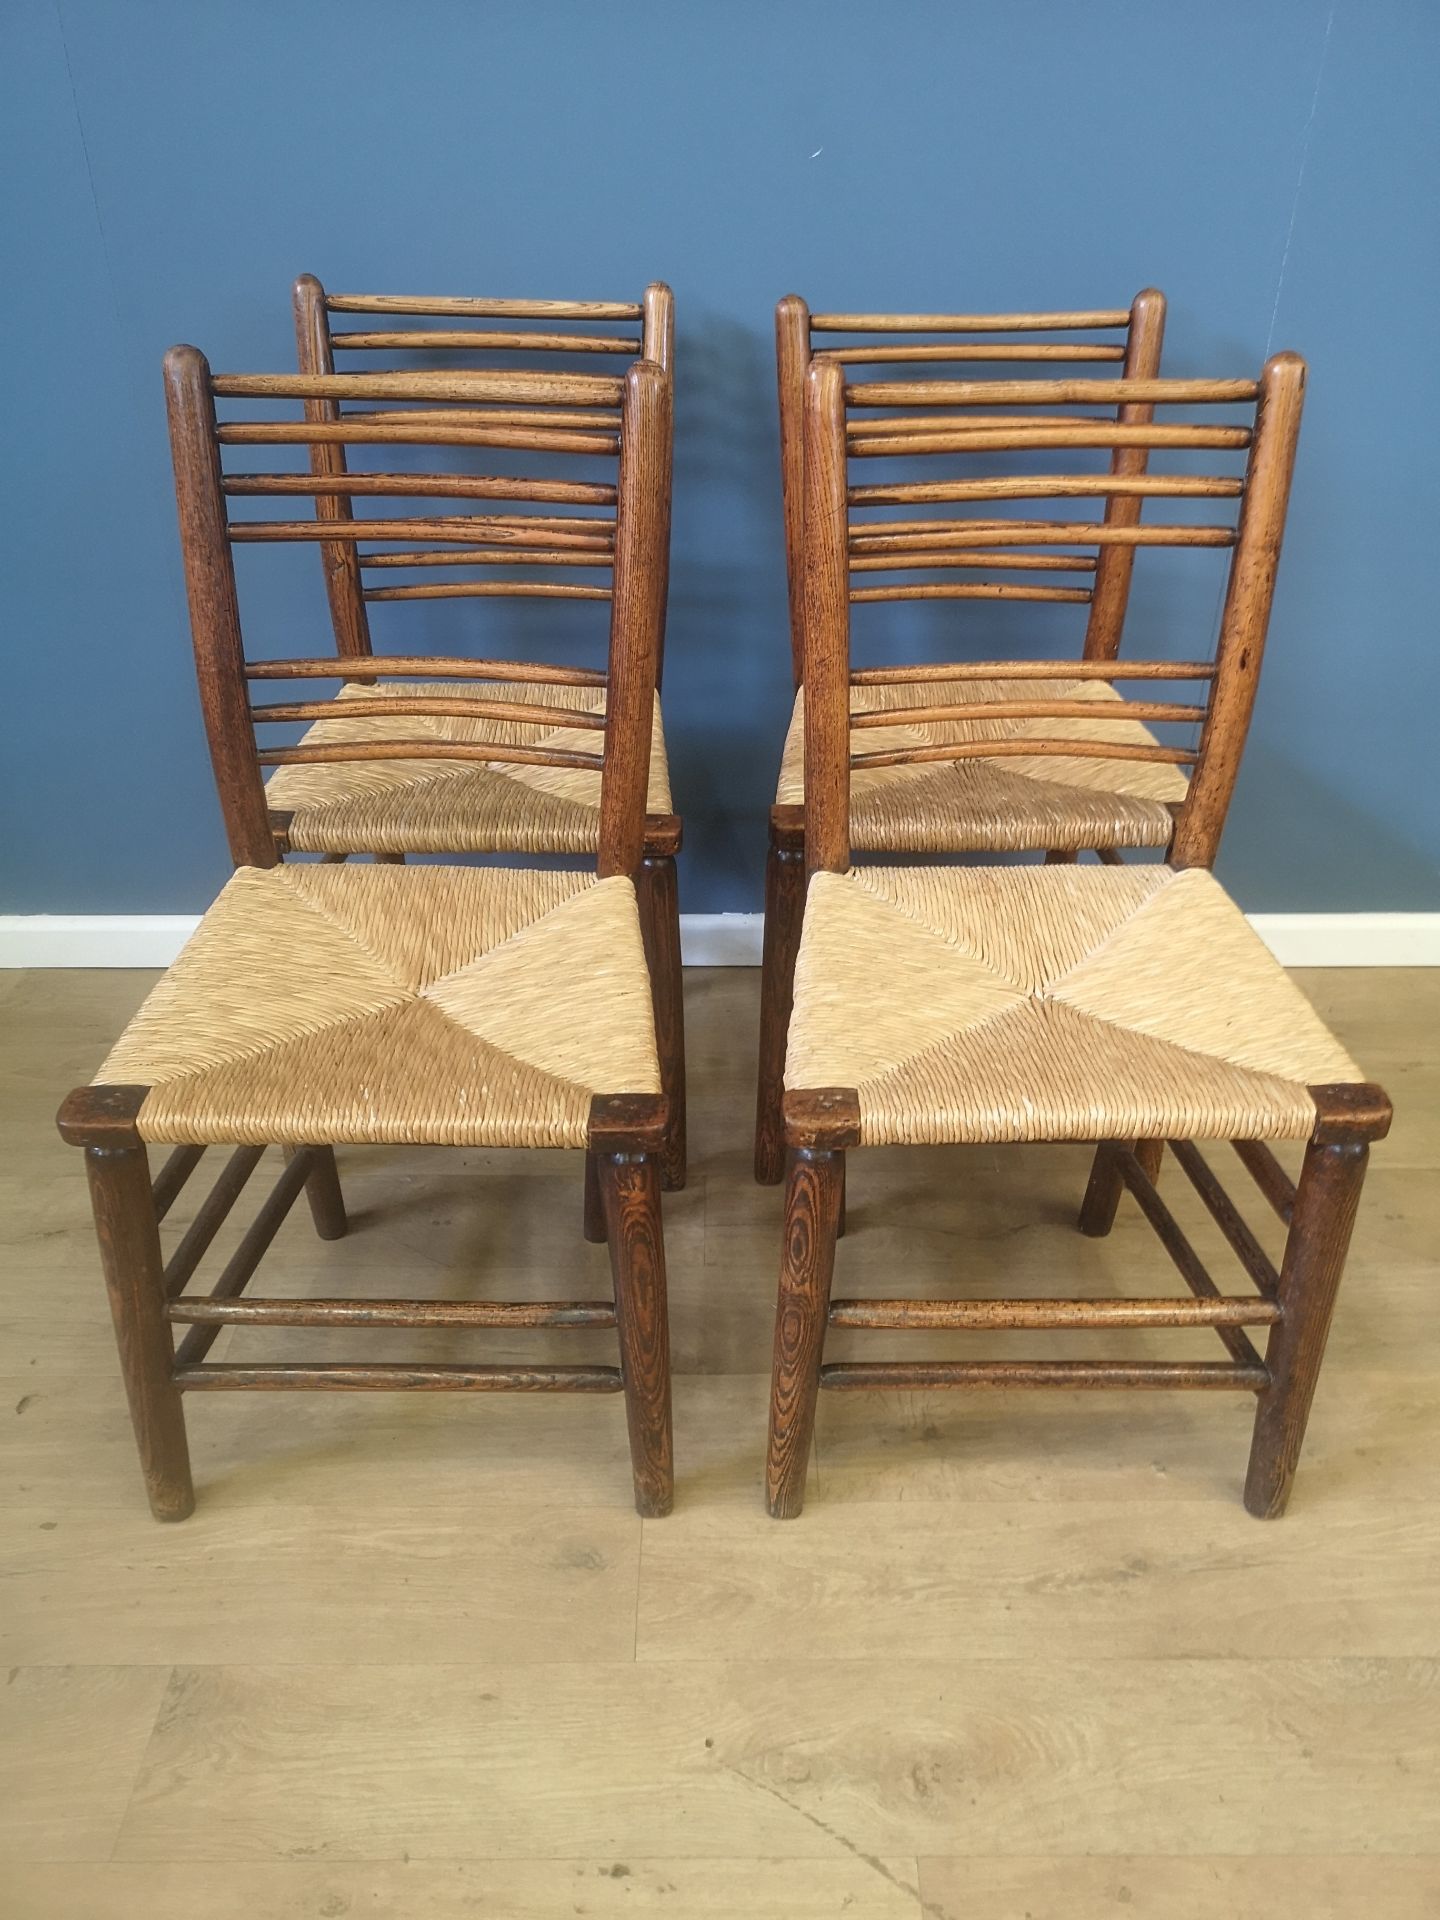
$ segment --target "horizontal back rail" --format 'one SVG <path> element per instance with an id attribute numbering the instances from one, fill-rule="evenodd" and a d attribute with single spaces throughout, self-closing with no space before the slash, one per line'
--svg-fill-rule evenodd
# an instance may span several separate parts
<path id="1" fill-rule="evenodd" d="M 530 371 L 450 369 L 443 371 L 384 371 L 342 374 L 214 375 L 211 389 L 216 398 L 339 400 L 350 399 L 410 399 L 414 400 L 615 406 L 621 402 L 624 386 L 622 377 L 561 372 L 550 374 Z"/>
<path id="2" fill-rule="evenodd" d="M 268 541 L 428 541 L 469 545 L 481 540 L 535 547 L 560 545 L 610 553 L 614 545 L 614 521 L 595 518 L 548 519 L 538 516 L 479 516 L 311 521 L 231 521 L 226 530 L 231 541 L 243 544 Z"/>
<path id="3" fill-rule="evenodd" d="M 1247 380 L 1187 380 L 1157 378 L 1108 380 L 1096 379 L 912 383 L 902 381 L 850 384 L 843 389 L 847 406 L 904 406 L 927 404 L 963 407 L 967 406 L 1088 405 L 1111 407 L 1134 404 L 1155 405 L 1237 404 L 1255 401 L 1259 392 L 1258 382 Z"/>
<path id="4" fill-rule="evenodd" d="M 994 332 L 1103 330 L 1128 327 L 1132 318 L 1130 309 L 1112 309 L 1030 313 L 962 314 L 910 313 L 810 313 L 809 326 L 813 332 L 856 332 L 879 333 L 908 332 Z"/>
<path id="5" fill-rule="evenodd" d="M 362 658 L 299 658 L 246 661 L 244 668 L 245 677 L 252 680 L 323 679 L 369 682 L 385 678 L 509 681 L 597 688 L 605 687 L 607 675 L 601 670 L 508 660 L 455 659 L 446 657 L 373 655 Z"/>
<path id="6" fill-rule="evenodd" d="M 506 476 L 367 472 L 334 474 L 245 474 L 225 476 L 221 489 L 228 497 L 318 495 L 349 497 L 392 497 L 533 500 L 541 503 L 614 506 L 618 495 L 613 485 Z"/>
<path id="7" fill-rule="evenodd" d="M 330 334 L 333 349 L 371 351 L 464 349 L 474 351 L 595 352 L 625 354 L 632 357 L 640 351 L 641 341 L 636 335 L 604 335 L 551 332 L 499 332 L 495 331 L 418 329 L 389 331 L 340 331 Z"/>
<path id="8" fill-rule="evenodd" d="M 409 314 L 425 317 L 467 316 L 476 318 L 517 319 L 572 319 L 588 321 L 638 321 L 644 312 L 640 303 L 563 300 L 531 300 L 503 298 L 326 293 L 323 302 L 330 312 L 347 313 Z"/>
<path id="9" fill-rule="evenodd" d="M 840 364 L 935 363 L 1011 363 L 1073 362 L 1088 363 L 1123 361 L 1126 353 L 1122 345 L 1106 343 L 1084 345 L 1044 342 L 1021 344 L 994 342 L 981 345 L 950 343 L 943 345 L 916 344 L 900 346 L 868 344 L 815 351 L 812 359 Z"/>

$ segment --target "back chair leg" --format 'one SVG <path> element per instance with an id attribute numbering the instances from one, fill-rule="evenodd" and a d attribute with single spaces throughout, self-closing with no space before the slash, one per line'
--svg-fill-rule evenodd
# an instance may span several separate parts
<path id="1" fill-rule="evenodd" d="M 794 971 L 803 922 L 805 885 L 803 845 L 789 844 L 779 836 L 773 822 L 766 869 L 761 984 L 761 1009 L 754 1170 L 757 1183 L 777 1185 L 785 1174 L 785 1145 L 782 1115 L 783 1080 L 788 1030 L 793 1001 Z"/>
<path id="2" fill-rule="evenodd" d="M 1314 1141 L 1306 1151 L 1281 1269 L 1278 1295 L 1283 1317 L 1271 1328 L 1265 1357 L 1272 1383 L 1259 1394 L 1245 1493 L 1245 1506 L 1255 1517 L 1278 1518 L 1285 1511 L 1302 1445 L 1368 1160 L 1368 1144 L 1362 1140 Z"/>
<path id="3" fill-rule="evenodd" d="M 670 1114 L 669 1134 L 662 1155 L 662 1176 L 666 1190 L 680 1190 L 686 1183 L 687 1154 L 685 1110 L 686 1086 L 682 964 L 675 859 L 670 855 L 646 854 L 639 874 L 638 893 L 641 924 L 650 976 L 662 1082 Z"/>
<path id="4" fill-rule="evenodd" d="M 181 1521 L 190 1515 L 195 1503 L 181 1395 L 173 1380 L 174 1346 L 167 1314 L 161 1247 L 145 1147 L 137 1143 L 85 1147 L 85 1160 L 98 1240 L 130 1412 L 152 1513 L 160 1521 Z"/>
<path id="5" fill-rule="evenodd" d="M 796 1149 L 789 1154 L 782 1261 L 775 1327 L 766 1483 L 767 1507 L 774 1518 L 790 1518 L 802 1512 L 813 1431 L 834 1260 L 844 1189 L 844 1155 L 840 1151 Z"/>
<path id="6" fill-rule="evenodd" d="M 588 1243 L 601 1244 L 606 1242 L 607 1237 L 599 1170 L 599 1156 L 594 1150 L 587 1150 L 585 1157 L 583 1214 L 583 1237 Z"/>
<path id="7" fill-rule="evenodd" d="M 1124 1185 L 1115 1159 L 1122 1143 L 1102 1142 L 1096 1148 L 1088 1184 L 1081 1206 L 1078 1221 L 1080 1231 L 1092 1237 L 1103 1237 L 1111 1231 Z M 1164 1151 L 1164 1141 L 1125 1142 L 1152 1184 L 1157 1182 Z"/>
<path id="8" fill-rule="evenodd" d="M 311 1148 L 311 1170 L 306 1180 L 306 1195 L 316 1232 L 323 1240 L 335 1240 L 345 1236 L 349 1227 L 333 1149 L 329 1147 Z"/>
<path id="9" fill-rule="evenodd" d="M 666 1277 L 660 1199 L 660 1178 L 656 1157 L 642 1151 L 595 1154 L 611 1262 L 637 1511 L 644 1517 L 661 1517 L 672 1511 L 674 1486 Z"/>

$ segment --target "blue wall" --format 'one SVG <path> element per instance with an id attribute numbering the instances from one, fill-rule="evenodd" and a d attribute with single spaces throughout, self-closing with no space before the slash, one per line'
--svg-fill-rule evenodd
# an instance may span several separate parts
<path id="1" fill-rule="evenodd" d="M 11 0 L 6 10 L 9 262 L 4 523 L 16 546 L 6 571 L 7 911 L 184 911 L 204 904 L 226 869 L 191 680 L 158 379 L 163 347 L 191 339 L 221 368 L 290 365 L 287 285 L 304 268 L 338 287 L 628 297 L 650 276 L 669 279 L 678 299 L 678 451 L 667 707 L 679 801 L 690 822 L 685 904 L 708 911 L 755 908 L 767 801 L 789 696 L 769 315 L 778 294 L 797 289 L 818 306 L 990 309 L 1119 305 L 1148 281 L 1170 294 L 1169 372 L 1248 373 L 1271 346 L 1296 346 L 1312 360 L 1311 396 L 1265 686 L 1221 871 L 1251 909 L 1420 908 L 1440 904 L 1435 787 L 1437 442 L 1436 9 L 1431 0 L 1019 0 L 1019 4 L 826 4 L 434 0 Z M 296 584 L 295 620 L 322 617 L 310 572 Z M 1164 595 L 1141 585 L 1139 622 L 1166 615 Z"/>

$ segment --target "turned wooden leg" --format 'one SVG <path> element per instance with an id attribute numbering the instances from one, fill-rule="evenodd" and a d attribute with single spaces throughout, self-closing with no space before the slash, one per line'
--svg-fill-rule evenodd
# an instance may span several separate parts
<path id="1" fill-rule="evenodd" d="M 754 1172 L 758 1183 L 775 1186 L 785 1177 L 785 1144 L 781 1110 L 786 1046 L 793 1001 L 794 970 L 803 923 L 805 881 L 803 848 L 780 843 L 772 830 L 766 868 L 761 983 L 761 1005 Z"/>
<path id="2" fill-rule="evenodd" d="M 1157 1140 L 1128 1143 L 1102 1142 L 1097 1146 L 1085 1195 L 1082 1201 L 1078 1222 L 1079 1230 L 1092 1237 L 1103 1237 L 1111 1231 L 1124 1184 L 1117 1163 L 1117 1154 L 1121 1146 L 1128 1146 L 1153 1185 L 1157 1181 L 1164 1152 L 1164 1142 Z"/>
<path id="3" fill-rule="evenodd" d="M 775 1327 L 766 1483 L 768 1511 L 777 1519 L 798 1516 L 803 1506 L 843 1189 L 844 1153 L 802 1148 L 791 1151 L 788 1162 L 783 1248 Z"/>
<path id="4" fill-rule="evenodd" d="M 661 1158 L 663 1184 L 668 1191 L 682 1189 L 686 1181 L 686 1076 L 683 1001 L 683 974 L 675 861 L 671 855 L 647 855 L 642 863 L 637 888 L 642 932 L 651 984 L 662 1084 L 669 1108 L 669 1132 Z"/>
<path id="5" fill-rule="evenodd" d="M 607 1236 L 600 1184 L 598 1155 L 592 1150 L 585 1154 L 583 1217 L 583 1236 L 586 1241 L 597 1244 L 605 1243 Z"/>
<path id="6" fill-rule="evenodd" d="M 673 1466 L 668 1318 L 659 1172 L 655 1157 L 645 1153 L 604 1153 L 596 1156 L 611 1261 L 637 1511 L 645 1518 L 668 1515 L 673 1505 Z"/>
<path id="7" fill-rule="evenodd" d="M 1261 1519 L 1280 1517 L 1287 1505 L 1328 1334 L 1334 1303 L 1359 1202 L 1368 1156 L 1365 1140 L 1313 1141 L 1306 1151 L 1281 1269 L 1278 1295 L 1283 1317 L 1270 1329 L 1265 1358 L 1272 1383 L 1259 1394 L 1245 1493 L 1246 1509 Z"/>
<path id="8" fill-rule="evenodd" d="M 181 1395 L 172 1380 L 174 1349 L 170 1325 L 166 1317 L 162 1255 L 145 1148 L 138 1145 L 86 1146 L 85 1161 L 101 1258 L 131 1416 L 152 1514 L 162 1521 L 184 1520 L 194 1509 L 194 1497 Z"/>
<path id="9" fill-rule="evenodd" d="M 316 1232 L 323 1240 L 334 1240 L 346 1236 L 348 1222 L 333 1149 L 329 1147 L 315 1147 L 311 1149 L 311 1170 L 306 1180 L 306 1195 Z"/>

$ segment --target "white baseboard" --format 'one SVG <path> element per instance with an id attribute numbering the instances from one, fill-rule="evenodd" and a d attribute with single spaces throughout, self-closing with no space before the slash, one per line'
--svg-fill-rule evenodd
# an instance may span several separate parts
<path id="1" fill-rule="evenodd" d="M 176 915 L 0 916 L 0 969 L 160 968 L 169 965 L 196 925 L 199 916 Z M 1254 914 L 1250 922 L 1282 963 L 1289 967 L 1440 966 L 1440 913 L 1360 913 Z M 759 966 L 763 920 L 761 914 L 682 915 L 682 948 L 685 964 L 693 966 Z"/>

